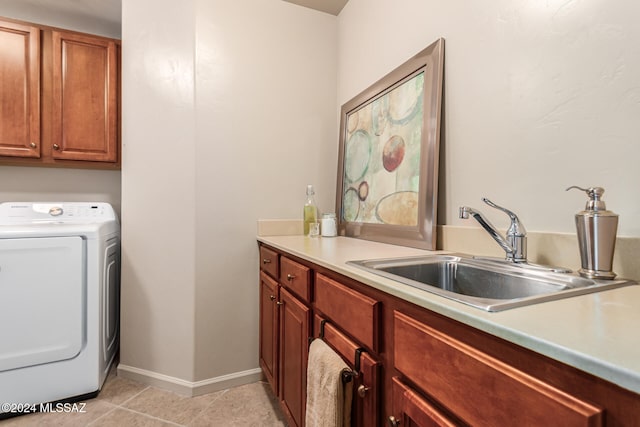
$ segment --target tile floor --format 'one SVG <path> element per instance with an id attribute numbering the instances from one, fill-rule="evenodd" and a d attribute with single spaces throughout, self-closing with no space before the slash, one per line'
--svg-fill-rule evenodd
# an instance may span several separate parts
<path id="1" fill-rule="evenodd" d="M 29 427 L 33 426 L 54 427 L 79 427 L 83 426 L 100 427 L 149 427 L 180 426 L 206 427 L 213 426 L 238 427 L 287 426 L 267 383 L 261 382 L 246 385 L 192 398 L 185 397 L 174 393 L 118 377 L 112 372 L 107 379 L 102 390 L 96 398 L 86 401 L 85 413 L 41 413 L 26 415 L 0 421 L 0 427 Z"/>

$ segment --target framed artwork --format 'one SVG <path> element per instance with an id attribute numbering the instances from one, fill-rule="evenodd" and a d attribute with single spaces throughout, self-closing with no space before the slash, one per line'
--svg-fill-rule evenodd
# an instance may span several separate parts
<path id="1" fill-rule="evenodd" d="M 342 106 L 340 131 L 336 210 L 339 214 L 338 225 L 340 235 L 426 249 L 435 249 L 440 127 L 443 82 L 444 40 L 439 39 Z"/>

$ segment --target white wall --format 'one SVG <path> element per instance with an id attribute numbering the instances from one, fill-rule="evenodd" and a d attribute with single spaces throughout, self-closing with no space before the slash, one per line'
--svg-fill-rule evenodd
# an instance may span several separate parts
<path id="1" fill-rule="evenodd" d="M 120 171 L 110 171 L 30 167 L 0 166 L 0 202 L 11 201 L 80 201 L 93 202 L 97 201 L 110 203 L 119 214 L 120 210 Z"/>
<path id="2" fill-rule="evenodd" d="M 258 367 L 258 259 L 256 228 L 258 218 L 301 218 L 306 183 L 316 184 L 322 209 L 333 209 L 337 154 L 336 137 L 336 48 L 337 18 L 277 0 L 194 0 L 160 8 L 151 0 L 123 4 L 123 162 L 122 179 L 123 219 L 122 334 L 121 367 L 125 373 L 140 372 L 150 377 L 169 376 L 168 382 L 214 382 L 225 375 L 254 370 Z"/>
<path id="3" fill-rule="evenodd" d="M 121 364 L 189 381 L 193 379 L 194 344 L 195 210 L 195 191 L 194 66 L 194 1 L 171 2 L 158 8 L 153 0 L 123 3 L 123 20 L 122 103 L 123 107 L 122 218 Z"/>
<path id="4" fill-rule="evenodd" d="M 196 202 L 196 379 L 204 379 L 258 367 L 258 302 L 257 267 L 256 223 L 259 218 L 301 218 L 306 184 L 316 184 L 319 205 L 324 209 L 333 211 L 337 160 L 335 109 L 336 101 L 336 17 L 280 1 L 248 0 L 198 0 L 196 17 L 196 115 L 197 119 Z"/>
<path id="5" fill-rule="evenodd" d="M 561 1 L 505 0 L 490 2 L 403 0 L 350 0 L 339 16 L 338 101 L 341 105 L 439 37 L 445 38 L 445 92 L 440 197 L 439 224 L 477 226 L 457 218 L 458 205 L 473 206 L 487 213 L 497 226 L 507 228 L 507 217 L 483 204 L 479 199 L 484 196 L 515 211 L 529 231 L 574 232 L 573 214 L 583 208 L 586 197 L 579 193 L 565 193 L 565 188 L 572 185 L 605 187 L 607 207 L 620 215 L 619 236 L 640 236 L 640 169 L 637 165 L 640 155 L 640 28 L 637 24 L 640 4 L 632 0 L 609 2 L 598 0 Z"/>

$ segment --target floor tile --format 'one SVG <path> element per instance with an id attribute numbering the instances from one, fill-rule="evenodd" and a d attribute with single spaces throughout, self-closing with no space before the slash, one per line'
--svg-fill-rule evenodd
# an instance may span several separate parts
<path id="1" fill-rule="evenodd" d="M 214 400 L 206 410 L 188 425 L 195 427 L 215 426 L 240 427 L 286 426 L 281 413 L 277 407 L 277 403 L 270 392 L 269 385 L 263 382 L 259 382 L 226 390 L 218 399 Z"/>
<path id="2" fill-rule="evenodd" d="M 235 427 L 286 427 L 279 405 L 267 383 L 259 382 L 191 398 L 115 376 L 109 375 L 103 388 L 97 398 L 88 400 L 83 412 L 56 412 L 31 414 L 0 421 L 0 427 L 125 427 L 152 427 L 183 426 L 206 427 L 216 426 Z"/>
<path id="3" fill-rule="evenodd" d="M 153 387 L 149 387 L 122 406 L 129 409 L 180 424 L 185 424 L 191 421 L 203 411 L 215 400 L 224 392 L 220 392 L 194 397 L 186 397 L 172 392 L 159 389 Z"/>
<path id="4" fill-rule="evenodd" d="M 98 396 L 97 399 L 106 401 L 116 405 L 120 405 L 146 389 L 149 386 L 117 376 L 109 376 Z"/>
<path id="5" fill-rule="evenodd" d="M 21 416 L 0 422 L 0 427 L 28 427 L 32 426 L 55 427 L 83 427 L 117 407 L 105 401 L 101 401 L 96 399 L 92 399 L 83 403 L 87 404 L 83 407 L 81 403 L 77 403 L 73 406 L 65 408 L 58 412 L 39 413 Z M 79 411 L 71 411 L 70 408 L 74 408 Z"/>
<path id="6" fill-rule="evenodd" d="M 91 423 L 87 426 L 94 427 L 171 427 L 176 426 L 176 424 L 165 421 L 143 414 L 124 409 L 117 408 Z"/>

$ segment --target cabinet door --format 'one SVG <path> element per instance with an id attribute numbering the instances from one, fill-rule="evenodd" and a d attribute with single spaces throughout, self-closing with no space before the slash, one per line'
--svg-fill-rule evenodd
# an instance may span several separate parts
<path id="1" fill-rule="evenodd" d="M 0 155 L 4 156 L 40 158 L 40 30 L 34 27 L 6 22 L 0 20 Z"/>
<path id="2" fill-rule="evenodd" d="M 355 370 L 359 359 L 359 373 L 353 385 L 354 396 L 352 402 L 352 425 L 366 427 L 379 425 L 378 417 L 380 402 L 380 380 L 381 363 L 365 351 L 361 351 L 362 347 L 350 339 L 337 328 L 316 314 L 314 328 L 316 337 L 323 335 L 324 340 Z"/>
<path id="3" fill-rule="evenodd" d="M 306 377 L 308 353 L 308 339 L 311 334 L 310 309 L 285 289 L 281 287 L 280 300 L 280 330 L 280 397 L 287 416 L 293 425 L 300 427 L 304 426 L 306 399 Z"/>
<path id="4" fill-rule="evenodd" d="M 387 424 L 391 427 L 452 427 L 459 425 L 444 414 L 414 391 L 394 377 L 392 383 L 393 415 L 389 416 Z"/>
<path id="5" fill-rule="evenodd" d="M 64 32 L 54 31 L 52 35 L 53 41 L 53 90 L 52 157 L 57 159 L 117 162 L 117 94 L 118 88 L 117 67 L 117 49 L 115 41 L 103 38 Z"/>
<path id="6" fill-rule="evenodd" d="M 260 301 L 259 312 L 260 310 L 259 362 L 262 369 L 276 396 L 278 392 L 278 365 L 277 361 L 278 349 L 278 289 L 279 285 L 275 281 L 262 271 L 260 273 Z"/>
<path id="7" fill-rule="evenodd" d="M 362 426 L 377 426 L 379 423 L 378 417 L 380 404 L 379 397 L 379 391 L 381 363 L 374 359 L 366 353 L 361 354 L 360 369 L 360 375 L 354 387 L 355 396 L 353 401 L 354 409 L 355 425 Z"/>

